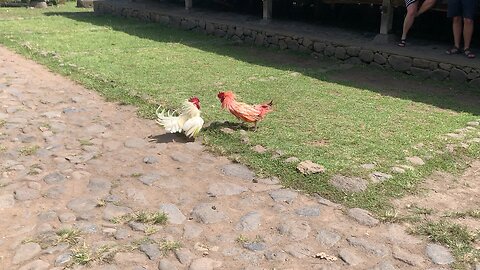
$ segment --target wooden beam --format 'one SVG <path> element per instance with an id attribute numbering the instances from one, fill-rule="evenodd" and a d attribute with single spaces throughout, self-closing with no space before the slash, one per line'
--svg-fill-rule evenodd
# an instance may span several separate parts
<path id="1" fill-rule="evenodd" d="M 392 29 L 393 15 L 393 7 L 391 1 L 392 0 L 383 0 L 381 8 L 381 17 L 380 34 L 384 34 L 386 35 L 390 33 Z"/>
<path id="2" fill-rule="evenodd" d="M 263 0 L 263 19 L 266 20 L 270 20 L 272 17 L 272 4 L 273 0 Z"/>
<path id="3" fill-rule="evenodd" d="M 188 10 L 192 9 L 192 0 L 185 0 L 185 9 Z"/>

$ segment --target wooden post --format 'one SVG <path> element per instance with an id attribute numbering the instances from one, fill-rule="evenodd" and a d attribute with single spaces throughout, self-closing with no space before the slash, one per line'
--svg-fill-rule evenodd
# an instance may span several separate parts
<path id="1" fill-rule="evenodd" d="M 272 17 L 272 1 L 274 0 L 263 0 L 263 19 L 266 20 L 270 20 Z"/>
<path id="2" fill-rule="evenodd" d="M 192 8 L 192 0 L 185 0 L 185 9 L 187 10 L 191 10 Z"/>
<path id="3" fill-rule="evenodd" d="M 392 28 L 393 16 L 393 9 L 392 5 L 391 0 L 383 0 L 381 10 L 381 17 L 380 34 L 384 34 L 385 35 L 389 34 Z"/>

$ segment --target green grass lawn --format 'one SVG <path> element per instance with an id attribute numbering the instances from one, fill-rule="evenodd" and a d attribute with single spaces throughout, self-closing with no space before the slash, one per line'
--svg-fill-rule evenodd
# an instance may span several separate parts
<path id="1" fill-rule="evenodd" d="M 170 28 L 157 24 L 106 16 L 96 17 L 91 10 L 75 9 L 73 2 L 64 6 L 42 10 L 4 8 L 0 9 L 0 43 L 100 92 L 110 100 L 139 106 L 141 115 L 151 118 L 158 104 L 173 108 L 178 107 L 184 99 L 195 94 L 201 99 L 205 121 L 237 121 L 221 108 L 216 96 L 217 91 L 234 90 L 245 102 L 253 103 L 274 99 L 275 109 L 260 125 L 257 132 L 248 132 L 250 145 L 241 143 L 239 131 L 229 135 L 221 132 L 219 125 L 212 125 L 203 132 L 205 142 L 215 150 L 228 155 L 254 168 L 260 175 L 279 175 L 285 185 L 321 195 L 342 203 L 363 207 L 381 213 L 390 209 L 388 199 L 414 190 L 417 182 L 435 169 L 454 170 L 458 167 L 458 160 L 468 156 L 479 157 L 479 147 L 471 147 L 459 154 L 440 153 L 450 141 L 443 139 L 439 136 L 466 126 L 466 122 L 480 118 L 480 106 L 464 101 L 462 86 L 438 85 L 416 81 L 406 76 L 363 68 L 343 69 L 336 62 L 314 60 L 307 55 L 246 46 L 238 46 L 227 40 Z M 430 158 L 426 165 L 414 171 L 399 175 L 384 183 L 371 186 L 365 193 L 345 194 L 328 185 L 328 179 L 335 174 L 368 177 L 369 172 L 358 165 L 376 162 L 376 170 L 389 173 L 392 166 L 405 163 L 405 157 L 414 155 Z M 296 164 L 287 164 L 283 161 L 292 155 L 302 160 L 311 160 L 326 167 L 326 174 L 304 176 L 295 171 Z M 373 85 L 343 78 L 345 73 L 364 73 L 373 78 L 381 77 L 405 83 L 405 87 L 391 86 L 388 80 L 382 84 Z M 258 144 L 266 147 L 271 152 L 262 154 L 252 151 L 251 147 Z M 285 156 L 279 159 L 272 159 L 271 151 L 284 150 Z M 422 87 L 446 90 L 438 92 L 423 91 Z M 468 96 L 478 98 L 478 94 L 469 91 Z"/>

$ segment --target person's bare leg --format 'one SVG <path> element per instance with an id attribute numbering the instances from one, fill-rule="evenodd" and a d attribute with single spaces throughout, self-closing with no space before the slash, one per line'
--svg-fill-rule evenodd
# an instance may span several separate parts
<path id="1" fill-rule="evenodd" d="M 416 2 L 411 4 L 407 7 L 407 13 L 404 20 L 402 36 L 401 40 L 405 40 L 410 29 L 413 24 L 414 21 L 416 16 L 418 7 L 418 3 Z"/>
<path id="2" fill-rule="evenodd" d="M 418 11 L 417 16 L 418 16 L 430 9 L 434 4 L 435 4 L 436 0 L 425 0 L 421 6 L 420 7 Z"/>
<path id="3" fill-rule="evenodd" d="M 454 39 L 454 44 L 456 48 L 460 48 L 460 44 L 462 32 L 462 17 L 460 16 L 454 16 L 453 19 L 452 27 Z"/>
<path id="4" fill-rule="evenodd" d="M 463 21 L 463 32 L 464 44 L 464 48 L 466 49 L 470 48 L 470 45 L 473 32 L 474 28 L 474 22 L 472 19 L 464 18 Z"/>

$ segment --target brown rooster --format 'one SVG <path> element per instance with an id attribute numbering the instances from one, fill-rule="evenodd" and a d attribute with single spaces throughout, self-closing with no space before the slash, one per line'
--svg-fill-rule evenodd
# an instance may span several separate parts
<path id="1" fill-rule="evenodd" d="M 244 121 L 242 122 L 254 123 L 254 129 L 257 130 L 257 122 L 261 121 L 265 116 L 268 113 L 272 111 L 273 101 L 266 103 L 259 104 L 255 105 L 251 105 L 241 102 L 236 101 L 236 97 L 234 93 L 230 91 L 220 92 L 217 96 L 222 104 L 222 108 L 227 110 L 231 113 L 238 119 Z"/>

